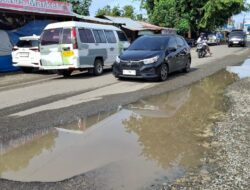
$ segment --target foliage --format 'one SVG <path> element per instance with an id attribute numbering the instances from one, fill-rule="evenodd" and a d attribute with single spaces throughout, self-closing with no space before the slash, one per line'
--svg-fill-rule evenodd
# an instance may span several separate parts
<path id="1" fill-rule="evenodd" d="M 58 0 L 58 1 L 71 3 L 72 5 L 73 12 L 74 12 L 81 15 L 85 15 L 85 16 L 89 15 L 89 8 L 92 2 L 92 0 Z"/>
<path id="2" fill-rule="evenodd" d="M 228 19 L 233 15 L 237 14 L 244 10 L 249 9 L 249 5 L 246 2 L 246 0 L 177 0 L 179 1 L 171 0 L 141 0 L 141 6 L 147 10 L 148 15 L 151 22 L 158 25 L 168 27 L 173 27 L 177 28 L 179 32 L 185 32 L 189 30 L 195 32 L 201 30 L 212 30 L 227 23 Z"/>
<path id="3" fill-rule="evenodd" d="M 112 9 L 110 5 L 108 5 L 104 7 L 100 9 L 99 8 L 96 14 L 96 16 L 101 16 L 105 15 L 110 16 L 117 16 L 128 17 L 132 19 L 136 19 L 138 18 L 139 20 L 143 20 L 143 16 L 141 14 L 137 15 L 135 14 L 135 10 L 133 6 L 131 5 L 125 5 L 125 6 L 121 8 L 118 6 L 114 6 Z"/>

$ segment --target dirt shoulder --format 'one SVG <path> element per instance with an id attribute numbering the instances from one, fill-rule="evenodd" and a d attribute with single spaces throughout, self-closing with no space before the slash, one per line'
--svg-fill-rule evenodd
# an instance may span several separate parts
<path id="1" fill-rule="evenodd" d="M 250 109 L 248 105 L 250 105 L 250 78 L 248 78 L 237 82 L 227 88 L 225 95 L 229 98 L 230 107 L 223 120 L 223 121 L 216 123 L 214 130 L 214 135 L 210 144 L 211 150 L 205 160 L 206 170 L 203 169 L 199 174 L 195 173 L 191 173 L 185 177 L 176 181 L 173 185 L 167 187 L 167 189 L 209 189 L 213 190 L 218 189 L 249 189 L 250 185 L 250 159 L 249 161 L 250 153 Z"/>

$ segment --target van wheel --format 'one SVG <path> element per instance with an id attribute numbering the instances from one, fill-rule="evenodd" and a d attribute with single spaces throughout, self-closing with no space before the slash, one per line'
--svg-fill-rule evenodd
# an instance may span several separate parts
<path id="1" fill-rule="evenodd" d="M 72 71 L 68 70 L 58 70 L 57 73 L 59 75 L 63 75 L 65 77 L 69 77 L 71 75 Z"/>
<path id="2" fill-rule="evenodd" d="M 95 76 L 98 76 L 102 74 L 103 72 L 103 61 L 100 59 L 96 59 L 94 65 L 94 72 L 93 72 Z"/>

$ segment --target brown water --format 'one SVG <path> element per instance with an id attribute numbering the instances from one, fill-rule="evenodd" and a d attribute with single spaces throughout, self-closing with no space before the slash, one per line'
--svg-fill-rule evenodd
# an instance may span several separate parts
<path id="1" fill-rule="evenodd" d="M 185 174 L 186 171 L 195 169 L 199 170 L 202 166 L 202 159 L 207 149 L 208 137 L 212 135 L 211 129 L 213 122 L 217 121 L 223 113 L 225 102 L 223 95 L 224 90 L 227 86 L 235 81 L 235 76 L 225 71 L 222 71 L 193 85 L 168 93 L 144 99 L 127 106 L 120 110 L 113 112 L 104 112 L 94 116 L 79 118 L 77 122 L 69 125 L 45 131 L 40 135 L 36 135 L 32 138 L 25 137 L 20 146 L 13 146 L 16 148 L 11 148 L 1 145 L 0 164 L 0 175 L 2 178 L 25 181 L 56 181 L 60 180 L 84 173 L 91 175 L 98 184 L 100 189 L 142 189 L 163 180 L 167 181 L 171 181 Z M 24 139 L 28 139 L 26 144 Z"/>

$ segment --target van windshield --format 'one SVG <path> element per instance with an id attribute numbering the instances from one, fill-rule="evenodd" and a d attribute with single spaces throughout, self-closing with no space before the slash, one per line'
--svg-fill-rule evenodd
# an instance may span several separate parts
<path id="1" fill-rule="evenodd" d="M 60 35 L 62 32 L 62 28 L 55 28 L 57 29 L 52 29 L 44 30 L 42 35 L 41 38 L 41 45 L 50 45 L 59 44 L 60 39 Z"/>

